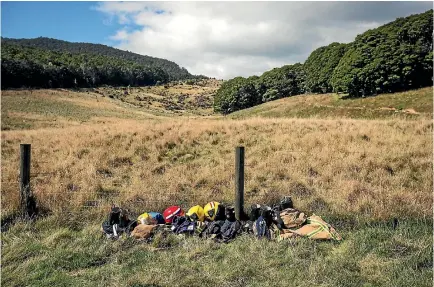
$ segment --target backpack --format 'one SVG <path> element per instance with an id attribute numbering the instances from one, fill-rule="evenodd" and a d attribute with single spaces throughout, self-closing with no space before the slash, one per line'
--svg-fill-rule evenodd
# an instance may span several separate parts
<path id="1" fill-rule="evenodd" d="M 195 230 L 195 227 L 196 223 L 192 221 L 190 221 L 184 216 L 175 216 L 172 221 L 172 225 L 171 230 L 176 234 L 182 234 L 186 233 L 189 234 L 193 234 Z"/>
<path id="2" fill-rule="evenodd" d="M 102 231 L 106 234 L 107 238 L 111 238 L 116 239 L 120 237 L 123 233 L 130 234 L 133 229 L 137 226 L 137 222 L 130 220 L 128 215 L 128 211 L 120 208 L 113 205 L 112 207 L 107 221 L 103 222 L 102 227 Z"/>
<path id="3" fill-rule="evenodd" d="M 285 227 L 284 223 L 280 215 L 280 211 L 273 209 L 271 212 L 272 224 L 273 224 L 279 229 L 284 229 Z"/>
<path id="4" fill-rule="evenodd" d="M 199 237 L 208 238 L 221 238 L 221 232 L 222 226 L 223 226 L 225 221 L 221 220 L 217 220 L 217 221 L 208 222 L 206 223 L 206 227 L 199 233 Z"/>
<path id="5" fill-rule="evenodd" d="M 287 229 L 296 228 L 302 225 L 306 222 L 308 216 L 304 213 L 299 211 L 299 210 L 292 208 L 288 208 L 283 210 L 282 210 L 279 215 L 284 225 L 280 228 L 283 229 Z"/>
<path id="6" fill-rule="evenodd" d="M 236 221 L 235 214 L 235 212 L 234 207 L 230 206 L 226 208 L 225 209 L 225 219 L 232 222 Z"/>
<path id="7" fill-rule="evenodd" d="M 249 220 L 253 222 L 257 220 L 260 217 L 261 205 L 257 204 L 255 204 L 251 206 L 251 210 L 249 216 Z"/>
<path id="8" fill-rule="evenodd" d="M 131 234 L 132 237 L 139 240 L 144 240 L 151 239 L 149 238 L 153 235 L 155 228 L 156 230 L 157 225 L 152 225 L 138 224 L 134 229 Z"/>
<path id="9" fill-rule="evenodd" d="M 265 205 L 261 207 L 260 215 L 266 223 L 267 226 L 270 226 L 273 222 L 273 215 L 274 213 L 271 207 Z"/>
<path id="10" fill-rule="evenodd" d="M 260 239 L 261 238 L 271 239 L 271 234 L 265 218 L 261 216 L 254 222 L 253 227 L 253 232 L 256 237 Z"/>
<path id="11" fill-rule="evenodd" d="M 233 240 L 237 235 L 241 233 L 242 229 L 241 228 L 242 226 L 240 221 L 234 221 L 226 220 L 221 228 L 221 242 L 227 243 Z"/>
<path id="12" fill-rule="evenodd" d="M 279 204 L 280 208 L 280 212 L 282 210 L 284 210 L 288 208 L 293 208 L 293 202 L 290 196 L 284 196 L 281 200 Z"/>
<path id="13" fill-rule="evenodd" d="M 120 218 L 121 210 L 120 208 L 113 205 L 111 208 L 111 210 L 109 216 L 108 221 L 110 225 L 119 224 L 120 222 Z"/>
<path id="14" fill-rule="evenodd" d="M 102 229 L 103 233 L 105 233 L 108 239 L 109 238 L 117 239 L 124 233 L 130 235 L 131 233 L 137 225 L 137 221 L 130 221 L 122 223 L 110 225 L 109 221 L 105 221 L 102 225 Z"/>

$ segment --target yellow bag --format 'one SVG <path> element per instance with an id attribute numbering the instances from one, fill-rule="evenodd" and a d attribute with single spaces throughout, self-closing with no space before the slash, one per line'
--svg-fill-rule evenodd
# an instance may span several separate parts
<path id="1" fill-rule="evenodd" d="M 285 239 L 299 236 L 303 236 L 307 237 L 311 239 L 328 240 L 334 240 L 339 241 L 343 239 L 336 231 L 332 226 L 327 223 L 320 217 L 314 214 L 306 219 L 306 224 L 296 230 L 286 229 L 283 230 L 279 237 L 278 241 Z"/>

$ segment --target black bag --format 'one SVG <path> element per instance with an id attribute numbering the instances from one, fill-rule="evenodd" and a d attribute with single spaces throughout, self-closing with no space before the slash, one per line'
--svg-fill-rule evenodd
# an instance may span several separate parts
<path id="1" fill-rule="evenodd" d="M 217 239 L 221 238 L 221 232 L 222 226 L 223 226 L 225 221 L 223 220 L 216 220 L 218 221 L 209 222 L 205 223 L 207 224 L 206 226 L 199 235 L 199 237 L 208 238 L 213 238 Z"/>
<path id="2" fill-rule="evenodd" d="M 260 216 L 261 209 L 261 205 L 257 204 L 255 204 L 251 206 L 251 208 L 249 216 L 249 220 L 253 222 L 257 220 Z"/>
<path id="3" fill-rule="evenodd" d="M 281 199 L 280 204 L 280 211 L 283 210 L 287 209 L 288 208 L 293 208 L 293 202 L 290 196 L 285 196 Z"/>
<path id="4" fill-rule="evenodd" d="M 280 211 L 274 210 L 272 210 L 271 213 L 272 221 L 278 228 L 279 229 L 284 229 L 285 227 L 284 223 L 280 215 Z"/>
<path id="5" fill-rule="evenodd" d="M 186 233 L 189 234 L 193 234 L 195 230 L 196 222 L 188 220 L 188 218 L 184 216 L 175 216 L 172 221 L 172 225 L 171 229 L 174 233 L 178 234 L 182 234 Z"/>
<path id="6" fill-rule="evenodd" d="M 236 221 L 235 214 L 235 212 L 234 207 L 230 206 L 226 208 L 225 209 L 225 217 L 226 221 L 228 221 L 232 222 Z"/>
<path id="7" fill-rule="evenodd" d="M 109 215 L 108 221 L 110 225 L 119 224 L 120 222 L 121 213 L 121 209 L 120 208 L 113 205 L 111 209 L 111 211 Z"/>
<path id="8" fill-rule="evenodd" d="M 226 209 L 224 205 L 220 204 L 219 204 L 217 208 L 217 212 L 215 217 L 214 220 L 215 221 L 221 221 L 223 220 L 224 222 L 226 215 Z"/>
<path id="9" fill-rule="evenodd" d="M 269 226 L 272 224 L 273 220 L 273 215 L 274 213 L 271 207 L 264 205 L 265 206 L 261 206 L 260 214 L 260 218 L 261 216 L 263 221 L 264 220 L 265 221 L 267 226 Z"/>
<path id="10" fill-rule="evenodd" d="M 236 221 L 232 221 L 226 220 L 221 228 L 221 238 L 222 238 L 221 242 L 227 243 L 233 240 L 237 235 L 241 233 L 242 229 L 242 225 L 240 221 L 234 220 Z"/>
<path id="11" fill-rule="evenodd" d="M 134 229 L 138 225 L 136 220 L 131 221 L 128 216 L 128 211 L 120 208 L 113 205 L 107 221 L 103 222 L 102 227 L 102 231 L 106 234 L 107 238 L 112 238 L 116 239 L 124 233 L 129 235 Z"/>

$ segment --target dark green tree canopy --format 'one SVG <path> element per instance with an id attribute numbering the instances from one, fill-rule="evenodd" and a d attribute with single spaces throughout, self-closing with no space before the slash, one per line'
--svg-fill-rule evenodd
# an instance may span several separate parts
<path id="1" fill-rule="evenodd" d="M 355 41 L 350 44 L 347 51 L 332 74 L 332 85 L 335 92 L 346 92 L 353 96 L 369 95 L 377 93 L 393 92 L 422 87 L 432 85 L 432 79 L 433 49 L 432 44 L 433 22 L 433 9 L 424 13 L 410 16 L 406 18 L 400 18 L 390 23 L 375 29 L 370 30 L 356 37 Z"/>
<path id="2" fill-rule="evenodd" d="M 2 88 L 15 88 L 28 87 L 51 88 L 93 87 L 102 85 L 123 86 L 137 86 L 154 85 L 158 83 L 165 83 L 169 81 L 169 76 L 165 71 L 159 68 L 144 66 L 131 61 L 110 57 L 85 54 L 76 54 L 65 52 L 58 52 L 36 48 L 19 46 L 14 44 L 2 43 L 1 80 Z"/>
<path id="3" fill-rule="evenodd" d="M 305 74 L 303 69 L 303 65 L 298 63 L 294 65 L 288 65 L 265 72 L 260 77 L 254 76 L 248 78 L 238 77 L 223 83 L 221 87 L 217 92 L 214 98 L 214 107 L 215 111 L 225 114 L 250 107 L 272 100 L 288 96 L 296 95 L 304 92 L 304 86 Z"/>
<path id="4" fill-rule="evenodd" d="M 2 45 L 5 43 L 16 44 L 22 46 L 39 48 L 45 50 L 70 53 L 75 54 L 85 54 L 91 56 L 102 56 L 114 58 L 121 60 L 126 60 L 144 66 L 151 68 L 158 68 L 164 71 L 168 74 L 170 80 L 182 80 L 195 78 L 185 68 L 181 68 L 174 62 L 164 59 L 141 55 L 134 53 L 99 44 L 85 43 L 75 43 L 54 39 L 42 37 L 31 39 L 18 39 L 2 38 Z"/>
<path id="5" fill-rule="evenodd" d="M 333 43 L 327 46 L 319 48 L 312 52 L 304 64 L 288 65 L 265 72 L 259 77 L 250 77 L 249 81 L 239 77 L 225 82 L 215 96 L 214 108 L 217 112 L 228 113 L 265 102 L 281 98 L 309 92 L 315 93 L 340 92 L 347 93 L 352 96 L 372 95 L 378 93 L 394 92 L 433 85 L 433 9 L 424 13 L 399 19 L 375 29 L 370 30 L 356 37 L 355 41 L 348 44 Z"/>
<path id="6" fill-rule="evenodd" d="M 258 95 L 256 91 L 255 84 L 255 79 L 251 77 L 247 79 L 242 77 L 237 77 L 223 83 L 219 90 L 217 92 L 214 98 L 214 107 L 215 111 L 225 114 L 233 112 L 237 110 L 244 109 L 256 105 L 260 103 Z"/>
<path id="7" fill-rule="evenodd" d="M 333 88 L 332 89 L 331 78 L 334 70 L 339 63 L 346 50 L 347 45 L 334 42 L 327 46 L 321 47 L 312 52 L 304 64 L 304 66 L 306 73 L 306 88 L 308 92 L 315 93 L 325 93 L 332 92 Z"/>

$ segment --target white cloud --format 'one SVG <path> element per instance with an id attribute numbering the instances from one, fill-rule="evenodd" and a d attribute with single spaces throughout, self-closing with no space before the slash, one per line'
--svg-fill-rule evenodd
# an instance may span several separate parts
<path id="1" fill-rule="evenodd" d="M 126 30 L 118 30 L 115 35 L 111 36 L 110 37 L 111 40 L 118 41 L 124 41 L 128 39 L 128 34 Z"/>
<path id="2" fill-rule="evenodd" d="M 131 30 L 124 28 L 116 32 L 110 39 L 119 41 L 118 48 L 146 55 L 168 59 L 186 68 L 192 73 L 227 79 L 236 76 L 248 76 L 261 73 L 274 67 L 304 61 L 314 49 L 332 42 L 350 42 L 359 34 L 367 30 L 393 20 L 397 17 L 404 17 L 410 14 L 423 12 L 432 8 L 431 2 L 166 2 L 101 2 L 96 9 L 110 17 L 116 16 L 121 26 L 132 23 L 138 28 Z"/>

